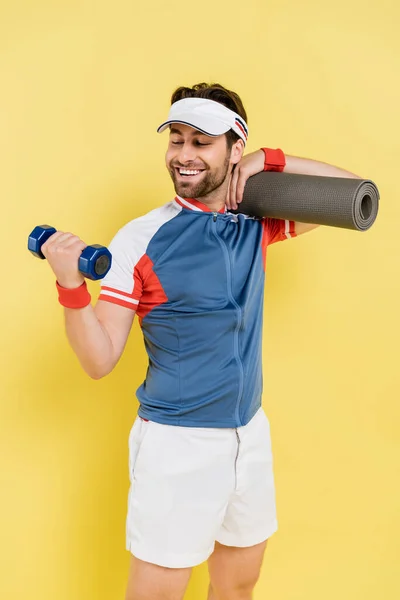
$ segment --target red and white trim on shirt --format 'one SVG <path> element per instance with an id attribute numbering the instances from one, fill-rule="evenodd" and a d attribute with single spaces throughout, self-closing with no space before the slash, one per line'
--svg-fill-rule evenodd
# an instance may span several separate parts
<path id="1" fill-rule="evenodd" d="M 224 214 L 226 211 L 226 207 L 221 208 L 219 211 L 214 211 L 206 205 L 195 199 L 189 198 L 183 198 L 179 196 L 176 196 L 174 201 L 182 207 L 187 208 L 194 211 L 203 212 L 216 212 Z"/>
<path id="2" fill-rule="evenodd" d="M 295 224 L 293 221 L 285 220 L 285 225 L 284 234 L 287 239 L 293 238 L 291 237 L 295 236 Z"/>
<path id="3" fill-rule="evenodd" d="M 261 244 L 264 272 L 266 265 L 266 254 L 268 246 L 279 241 L 296 237 L 295 225 L 294 221 L 272 218 L 263 218 L 263 232 Z"/>
<path id="4" fill-rule="evenodd" d="M 107 300 L 127 308 L 136 309 L 137 305 L 139 304 L 139 300 L 133 298 L 131 294 L 106 286 L 102 286 L 100 295 L 99 299 L 103 300 Z M 112 300 L 109 299 L 112 298 Z"/>

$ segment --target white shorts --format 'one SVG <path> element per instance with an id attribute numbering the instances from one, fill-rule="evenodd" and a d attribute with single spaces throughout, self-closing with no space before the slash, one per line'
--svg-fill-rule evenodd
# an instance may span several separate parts
<path id="1" fill-rule="evenodd" d="M 272 456 L 269 421 L 261 408 L 246 426 L 235 429 L 182 427 L 147 422 L 138 417 L 133 425 L 129 439 L 129 466 L 131 485 L 129 493 L 127 523 L 127 549 L 136 557 L 144 561 L 170 568 L 192 567 L 205 561 L 213 552 L 215 541 L 227 546 L 248 547 L 266 541 L 277 529 L 277 525 Z"/>

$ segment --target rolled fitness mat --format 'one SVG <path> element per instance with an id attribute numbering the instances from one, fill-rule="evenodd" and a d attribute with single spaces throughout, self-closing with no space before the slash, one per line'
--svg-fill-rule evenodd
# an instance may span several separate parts
<path id="1" fill-rule="evenodd" d="M 376 185 L 370 180 L 316 176 L 271 172 L 263 172 L 250 177 L 246 182 L 242 201 L 235 212 L 257 217 L 271 217 L 296 221 L 364 231 L 371 227 L 377 216 L 380 195 Z"/>

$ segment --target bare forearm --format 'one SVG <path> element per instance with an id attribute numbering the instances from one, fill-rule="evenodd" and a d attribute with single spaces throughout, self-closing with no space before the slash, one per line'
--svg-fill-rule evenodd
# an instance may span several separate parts
<path id="1" fill-rule="evenodd" d="M 113 348 L 111 340 L 107 332 L 96 315 L 93 307 L 90 304 L 83 309 L 75 309 L 65 308 L 65 323 L 67 336 L 71 346 L 78 358 L 82 367 L 87 374 L 94 379 L 98 379 L 107 374 L 113 369 Z"/>
<path id="2" fill-rule="evenodd" d="M 286 155 L 286 166 L 284 170 L 285 173 L 300 174 L 328 177 L 356 178 L 360 178 L 359 176 L 346 170 L 337 167 L 326 163 L 304 158 L 290 156 Z"/>

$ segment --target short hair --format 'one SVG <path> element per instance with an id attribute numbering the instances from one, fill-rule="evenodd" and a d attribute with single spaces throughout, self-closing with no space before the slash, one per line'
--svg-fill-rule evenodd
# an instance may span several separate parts
<path id="1" fill-rule="evenodd" d="M 176 102 L 185 98 L 200 98 L 212 100 L 220 103 L 240 115 L 247 124 L 247 115 L 242 102 L 238 94 L 217 83 L 210 84 L 200 83 L 190 87 L 178 87 L 173 93 L 171 99 L 171 105 Z M 241 138 L 231 129 L 226 134 L 227 144 L 229 149 Z"/>

